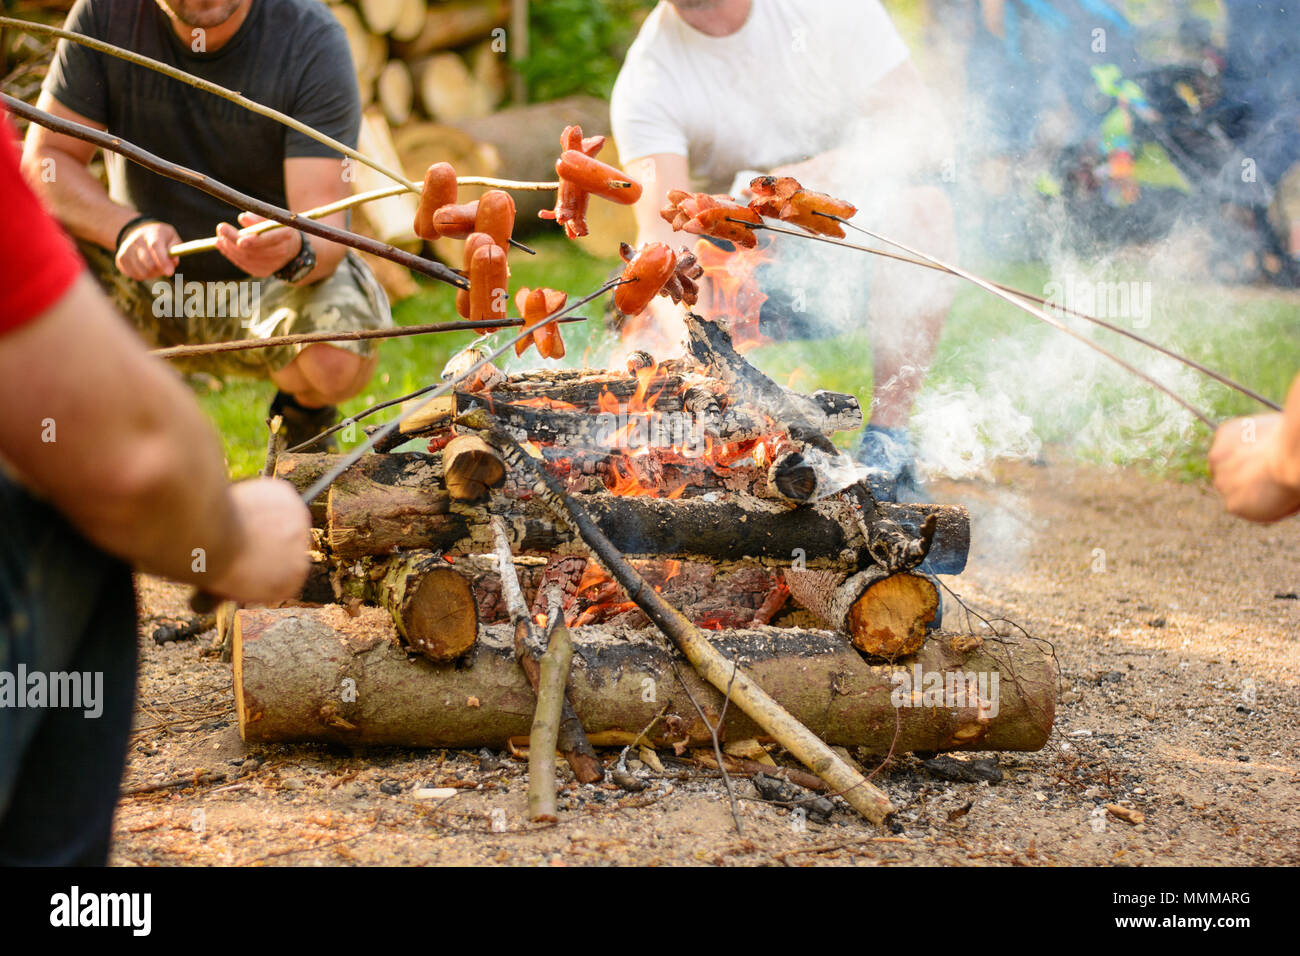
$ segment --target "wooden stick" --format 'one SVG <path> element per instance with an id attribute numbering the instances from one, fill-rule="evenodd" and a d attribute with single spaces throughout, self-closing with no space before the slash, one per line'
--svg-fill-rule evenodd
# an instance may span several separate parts
<path id="1" fill-rule="evenodd" d="M 14 27 L 21 31 L 40 33 L 61 38 L 163 74 L 182 83 L 235 103 L 253 112 L 271 119 L 338 151 L 386 176 L 402 187 L 401 191 L 422 192 L 422 186 L 371 158 L 288 115 L 247 98 L 238 93 L 212 82 L 151 58 L 92 37 L 44 24 L 8 17 L 0 17 L 0 27 Z M 459 184 L 522 191 L 549 191 L 558 189 L 559 182 L 523 182 L 485 177 L 464 177 L 457 180 Z"/>
<path id="2" fill-rule="evenodd" d="M 307 219 L 296 213 L 257 199 L 218 182 L 210 177 L 172 163 L 108 133 L 77 123 L 59 118 L 0 92 L 0 102 L 12 113 L 55 131 L 93 144 L 109 152 L 114 152 L 160 175 L 191 185 L 237 208 L 246 210 L 310 234 L 393 261 L 414 271 L 462 289 L 468 289 L 468 280 L 443 264 L 417 256 L 376 240 Z"/>
<path id="3" fill-rule="evenodd" d="M 398 185 L 368 191 L 297 213 L 306 218 L 317 219 L 367 203 L 403 194 L 409 191 L 405 186 Z M 179 243 L 168 250 L 169 254 L 178 257 L 217 249 L 217 240 L 215 236 L 204 239 Z M 256 235 L 284 228 L 282 224 L 271 219 L 238 230 L 241 236 Z M 483 177 L 459 177 L 458 184 L 481 184 L 485 182 L 511 183 L 515 186 L 549 185 L 551 184 L 515 183 L 505 180 L 490 180 Z M 511 245 L 531 255 L 536 255 L 535 251 L 517 240 L 509 239 Z"/>
<path id="4" fill-rule="evenodd" d="M 348 467 L 397 430 L 405 419 L 419 412 L 421 408 L 453 390 L 462 381 L 470 380 L 481 369 L 494 361 L 528 335 L 575 312 L 584 305 L 629 280 L 618 278 L 608 281 L 595 291 L 512 337 L 492 353 L 433 389 L 422 404 L 406 409 L 397 418 L 381 427 L 345 456 L 344 460 L 304 493 L 304 502 L 310 502 Z M 288 451 L 297 451 L 312 445 L 331 430 L 331 428 Z M 337 424 L 332 430 L 338 430 Z"/>
<path id="5" fill-rule="evenodd" d="M 1046 298 L 1003 284 L 990 281 L 995 288 L 1072 317 L 1086 321 L 1133 340 L 1209 377 L 1275 411 L 1282 411 L 1282 406 L 1223 374 L 1166 347 L 1131 330 L 1084 312 L 1057 304 Z M 953 275 L 961 276 L 950 268 L 934 262 L 861 246 L 853 246 L 879 255 Z M 814 211 L 814 214 L 834 219 L 854 230 L 870 235 L 866 230 L 845 218 Z"/>
<path id="6" fill-rule="evenodd" d="M 488 431 L 489 440 L 502 451 L 511 467 L 534 476 L 539 494 L 553 508 L 557 516 L 585 541 L 594 555 L 627 592 L 631 600 L 678 646 L 702 677 L 719 690 L 730 691 L 731 698 L 751 718 L 870 821 L 879 824 L 895 811 L 884 793 L 872 785 L 763 690 L 741 669 L 719 652 L 694 625 L 651 588 L 603 534 L 582 505 L 566 495 L 556 479 L 535 466 L 529 457 L 510 435 L 496 428 Z"/>
<path id="7" fill-rule="evenodd" d="M 528 800 L 530 818 L 534 822 L 555 822 L 558 818 L 556 803 L 556 775 L 555 758 L 561 712 L 573 653 L 572 639 L 566 626 L 561 624 L 555 628 L 541 661 L 537 702 L 530 734 Z"/>
<path id="8" fill-rule="evenodd" d="M 1054 319 L 1041 310 L 1017 299 L 1011 294 L 999 289 L 992 283 L 965 270 L 947 264 L 900 242 L 870 231 L 859 226 L 859 230 L 869 236 L 929 262 L 974 284 L 1093 349 L 1147 384 L 1159 390 L 1212 430 L 1216 428 L 1216 424 L 1205 413 L 1154 378 L 1065 324 Z"/>
<path id="9" fill-rule="evenodd" d="M 814 233 L 778 227 L 765 223 L 758 225 L 747 221 L 729 218 L 725 221 L 801 238 L 805 238 L 917 265 L 966 279 L 1043 322 L 1083 343 L 1170 398 L 1211 429 L 1217 426 L 1207 415 L 1160 382 L 1088 338 L 1014 297 L 1044 305 L 1126 336 L 1212 378 L 1273 409 L 1280 410 L 1280 406 L 1228 377 L 1135 333 L 1082 312 L 1059 307 L 1045 299 L 1012 287 L 992 282 L 956 268 L 850 222 L 842 217 L 821 213 L 815 213 L 845 224 L 867 235 L 905 250 L 921 258 L 912 258 Z"/>
<path id="10" fill-rule="evenodd" d="M 537 656 L 540 649 L 515 567 L 504 521 L 499 515 L 493 518 L 494 553 L 497 559 L 502 596 L 515 631 L 514 640 L 515 652 L 521 667 L 535 695 L 540 694 L 541 674 Z M 603 779 L 603 769 L 566 692 L 561 703 L 557 745 L 580 783 L 594 783 Z M 555 614 L 555 618 L 562 622 L 562 614 Z"/>
<path id="11" fill-rule="evenodd" d="M 260 339 L 249 339 L 168 347 L 151 350 L 153 356 L 165 359 L 234 351 L 323 342 L 370 340 L 459 331 L 481 331 L 490 328 L 515 327 L 522 325 L 522 318 L 509 318 L 505 320 L 477 321 L 462 320 L 413 326 L 400 326 L 384 329 L 325 331 L 277 336 Z M 557 321 L 566 323 L 587 321 L 587 316 L 567 316 Z"/>

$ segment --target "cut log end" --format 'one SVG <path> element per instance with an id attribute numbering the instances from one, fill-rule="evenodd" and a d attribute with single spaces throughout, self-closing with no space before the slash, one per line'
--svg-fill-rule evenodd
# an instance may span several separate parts
<path id="1" fill-rule="evenodd" d="M 475 435 L 462 435 L 450 440 L 443 452 L 445 485 L 452 498 L 462 501 L 476 501 L 486 497 L 490 488 L 496 487 L 504 480 L 506 469 L 501 457 L 482 439 Z"/>
<path id="2" fill-rule="evenodd" d="M 891 659 L 916 653 L 924 642 L 928 625 L 935 619 L 939 604 L 938 590 L 932 581 L 920 575 L 905 573 L 889 576 L 868 587 L 851 606 L 848 615 L 848 630 L 855 646 L 864 653 Z"/>
<path id="3" fill-rule="evenodd" d="M 478 611 L 469 580 L 450 568 L 433 568 L 420 575 L 403 604 L 399 629 L 412 649 L 429 659 L 438 662 L 451 661 L 461 656 L 474 645 L 478 630 Z"/>

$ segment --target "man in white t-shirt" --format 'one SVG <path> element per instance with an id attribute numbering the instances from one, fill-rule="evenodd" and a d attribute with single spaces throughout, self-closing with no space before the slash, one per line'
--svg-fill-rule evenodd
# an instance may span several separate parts
<path id="1" fill-rule="evenodd" d="M 944 259 L 955 245 L 951 204 L 938 182 L 952 155 L 946 125 L 879 0 L 663 0 L 650 14 L 626 57 L 610 102 L 613 131 L 625 169 L 647 185 L 637 208 L 638 244 L 661 240 L 679 248 L 695 238 L 673 232 L 658 214 L 668 190 L 700 188 L 748 200 L 742 189 L 759 172 L 794 176 L 810 189 L 832 193 L 858 204 L 862 224 Z M 864 253 L 833 249 L 820 243 L 776 236 L 777 265 L 766 269 L 763 292 L 779 296 L 812 314 L 813 322 L 840 332 L 870 324 L 875 396 L 858 457 L 881 470 L 875 489 L 886 498 L 916 488 L 907 425 L 914 396 L 922 382 L 954 294 L 952 281 L 913 266 L 876 263 Z M 652 326 L 660 348 L 681 338 L 681 309 L 657 298 Z M 871 275 L 869 298 L 862 284 Z"/>

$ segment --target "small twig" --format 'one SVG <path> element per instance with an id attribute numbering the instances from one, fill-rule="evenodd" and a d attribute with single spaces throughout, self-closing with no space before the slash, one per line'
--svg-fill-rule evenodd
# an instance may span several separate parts
<path id="1" fill-rule="evenodd" d="M 733 666 L 731 678 L 728 682 L 722 711 L 716 724 L 710 720 L 691 692 L 674 663 L 673 669 L 689 700 L 710 733 L 713 748 L 718 770 L 721 774 L 728 797 L 732 818 L 738 836 L 743 836 L 743 825 L 740 818 L 734 787 L 724 761 L 719 739 L 718 730 L 725 718 L 726 707 L 730 699 L 731 691 L 739 663 L 733 659 Z"/>

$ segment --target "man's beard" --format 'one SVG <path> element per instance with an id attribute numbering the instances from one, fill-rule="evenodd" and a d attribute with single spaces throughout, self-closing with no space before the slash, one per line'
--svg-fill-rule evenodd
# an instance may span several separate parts
<path id="1" fill-rule="evenodd" d="M 244 0 L 158 0 L 182 23 L 191 27 L 207 29 L 218 26 L 231 18 L 241 5 Z"/>

